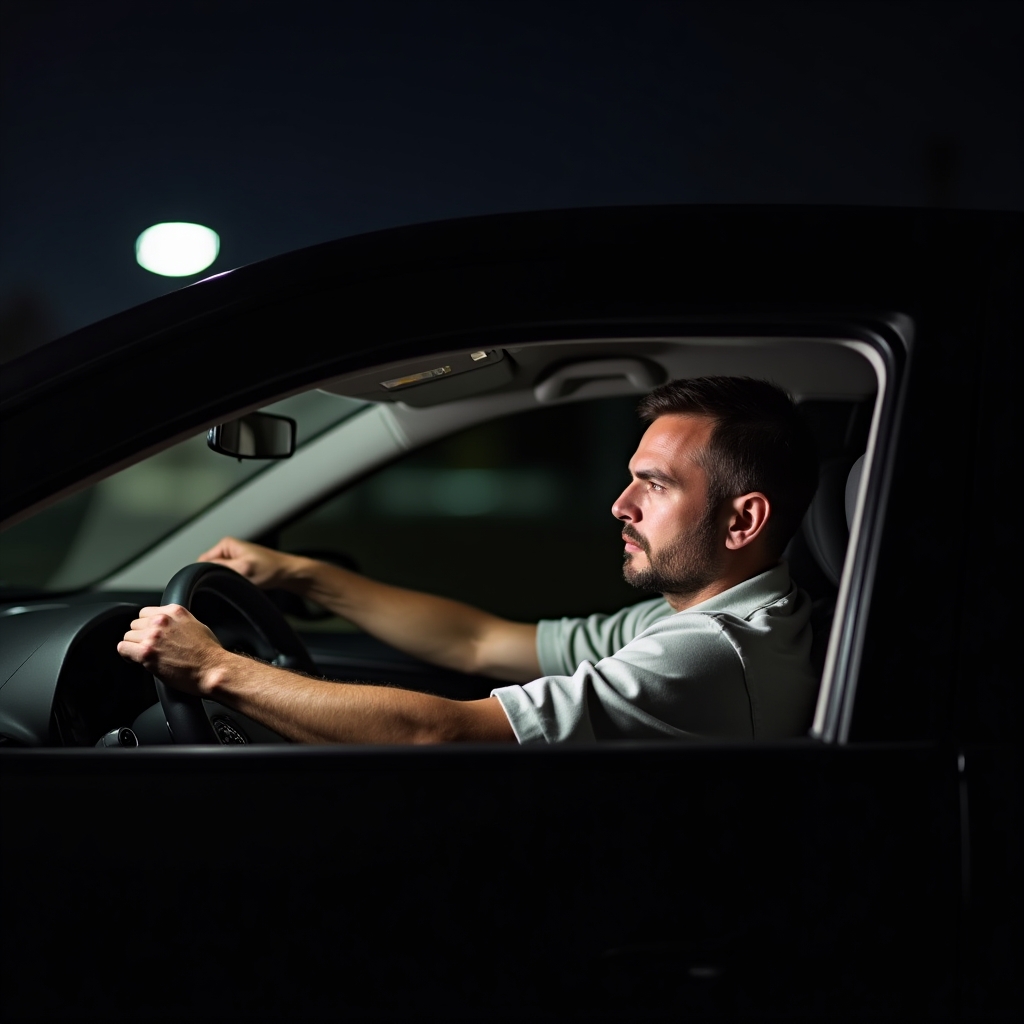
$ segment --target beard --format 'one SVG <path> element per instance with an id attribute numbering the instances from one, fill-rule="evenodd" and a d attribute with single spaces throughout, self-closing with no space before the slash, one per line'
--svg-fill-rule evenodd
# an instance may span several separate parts
<path id="1" fill-rule="evenodd" d="M 653 555 L 649 542 L 627 523 L 621 533 L 642 548 L 647 557 L 647 566 L 643 568 L 632 567 L 633 553 L 624 553 L 623 576 L 626 582 L 637 589 L 687 597 L 694 596 L 718 578 L 721 565 L 717 553 L 716 505 L 709 502 L 700 521 L 687 530 L 665 549 Z"/>

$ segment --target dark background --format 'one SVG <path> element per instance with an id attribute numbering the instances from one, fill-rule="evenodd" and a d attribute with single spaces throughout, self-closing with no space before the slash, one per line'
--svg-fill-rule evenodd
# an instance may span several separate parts
<path id="1" fill-rule="evenodd" d="M 146 2 L 30 0 L 3 3 L 0 30 L 3 84 L 0 124 L 0 359 L 189 282 L 147 274 L 134 261 L 134 240 L 141 230 L 161 220 L 195 220 L 219 231 L 223 249 L 208 274 L 331 238 L 417 221 L 532 208 L 633 203 L 836 203 L 1021 209 L 1024 204 L 1022 145 L 1022 5 L 1018 2 L 963 3 L 891 2 L 487 2 L 271 3 L 231 0 Z"/>

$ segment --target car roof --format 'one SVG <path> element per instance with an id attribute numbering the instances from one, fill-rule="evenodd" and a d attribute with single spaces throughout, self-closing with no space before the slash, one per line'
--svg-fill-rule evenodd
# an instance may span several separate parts
<path id="1" fill-rule="evenodd" d="M 746 334 L 798 338 L 862 333 L 894 311 L 910 316 L 948 301 L 933 285 L 935 261 L 963 265 L 965 289 L 980 282 L 987 252 L 1004 247 L 1007 228 L 1019 239 L 1020 214 L 886 209 L 788 207 L 637 207 L 508 214 L 392 229 L 319 245 L 216 276 L 68 335 L 7 365 L 0 391 L 0 450 L 7 480 L 0 504 L 0 523 L 14 518 L 214 422 L 329 380 L 382 364 L 401 364 L 456 349 L 522 347 L 541 342 L 696 335 L 708 339 Z"/>

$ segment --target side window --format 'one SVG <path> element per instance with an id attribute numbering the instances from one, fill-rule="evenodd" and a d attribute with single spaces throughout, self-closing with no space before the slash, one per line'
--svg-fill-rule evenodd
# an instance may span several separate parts
<path id="1" fill-rule="evenodd" d="M 619 526 L 609 509 L 628 479 L 627 465 L 642 432 L 633 397 L 590 401 L 534 410 L 477 425 L 414 452 L 341 492 L 283 528 L 275 540 L 283 551 L 333 552 L 350 557 L 361 572 L 386 582 L 452 597 L 518 621 L 613 610 L 651 596 L 626 586 L 621 576 L 622 550 Z"/>

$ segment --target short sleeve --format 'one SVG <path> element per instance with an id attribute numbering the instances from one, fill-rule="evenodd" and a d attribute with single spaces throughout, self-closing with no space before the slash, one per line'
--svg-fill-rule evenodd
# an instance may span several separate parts
<path id="1" fill-rule="evenodd" d="M 571 675 L 583 661 L 597 662 L 616 653 L 660 619 L 673 614 L 672 609 L 663 598 L 655 598 L 623 609 L 613 614 L 596 614 L 583 618 L 563 618 L 555 620 L 541 620 L 538 624 L 536 645 L 539 663 L 544 674 Z"/>
<path id="2" fill-rule="evenodd" d="M 502 704 L 519 742 L 586 742 L 614 738 L 689 738 L 712 736 L 750 738 L 753 734 L 751 707 L 739 654 L 713 615 L 687 614 L 663 618 L 613 654 L 596 660 L 582 659 L 572 672 L 549 674 L 526 684 L 501 687 L 492 691 Z"/>

